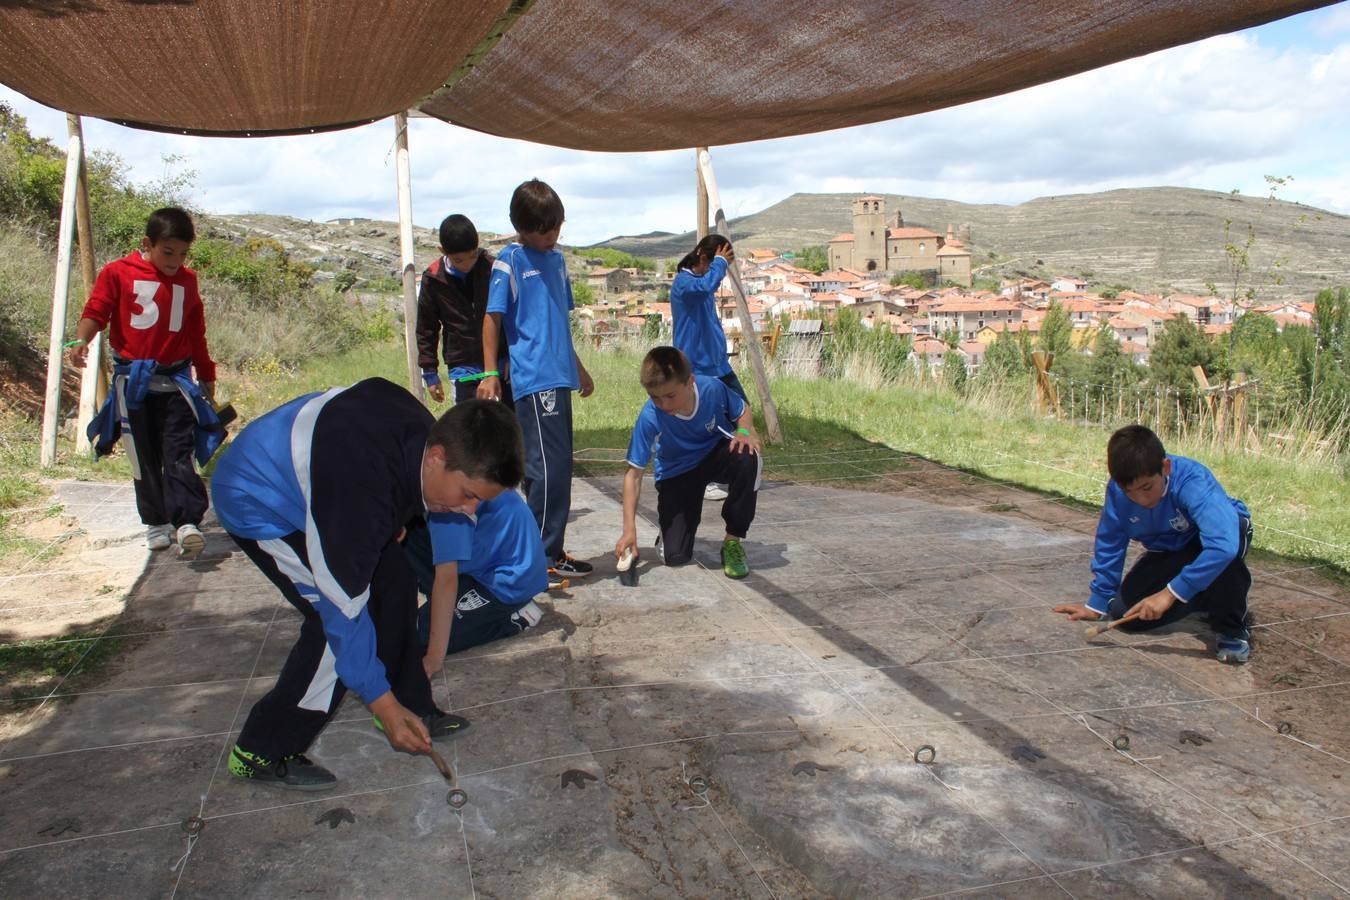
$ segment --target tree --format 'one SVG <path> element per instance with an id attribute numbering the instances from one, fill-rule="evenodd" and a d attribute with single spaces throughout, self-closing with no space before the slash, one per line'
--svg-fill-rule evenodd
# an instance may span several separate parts
<path id="1" fill-rule="evenodd" d="M 995 339 L 986 349 L 984 360 L 979 373 L 980 380 L 996 383 L 1006 382 L 1025 377 L 1028 372 L 1023 348 L 1012 332 L 1006 330 L 999 333 Z"/>
<path id="2" fill-rule="evenodd" d="M 889 283 L 893 287 L 907 286 L 917 290 L 925 290 L 930 286 L 928 278 L 921 272 L 915 271 L 908 271 L 892 276 Z"/>
<path id="3" fill-rule="evenodd" d="M 595 302 L 595 297 L 594 292 L 589 283 L 584 278 L 573 278 L 571 281 L 574 304 L 579 306 L 582 305 L 589 305 Z"/>
<path id="4" fill-rule="evenodd" d="M 827 250 L 824 245 L 813 245 L 801 248 L 796 258 L 796 265 L 817 274 L 824 272 L 829 266 Z"/>
<path id="5" fill-rule="evenodd" d="M 1160 385 L 1191 391 L 1196 385 L 1193 370 L 1194 366 L 1200 366 L 1208 371 L 1215 358 L 1214 347 L 1192 321 L 1186 315 L 1178 315 L 1166 323 L 1150 354 L 1149 368 L 1152 379 Z"/>
<path id="6" fill-rule="evenodd" d="M 1072 349 L 1073 324 L 1068 311 L 1056 300 L 1052 300 L 1043 319 L 1040 334 L 1037 343 L 1037 348 L 1054 354 L 1056 358 L 1068 355 Z"/>
<path id="7" fill-rule="evenodd" d="M 953 390 L 960 393 L 964 391 L 968 378 L 968 374 L 965 355 L 957 350 L 950 350 L 943 354 L 942 373 L 943 381 Z"/>

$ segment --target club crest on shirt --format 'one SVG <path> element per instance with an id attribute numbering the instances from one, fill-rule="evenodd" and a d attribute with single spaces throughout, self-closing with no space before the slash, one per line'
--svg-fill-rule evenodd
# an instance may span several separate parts
<path id="1" fill-rule="evenodd" d="M 555 413 L 556 403 L 556 389 L 549 389 L 544 391 L 540 392 L 540 402 L 546 415 Z"/>
<path id="2" fill-rule="evenodd" d="M 705 425 L 705 430 L 711 434 L 715 430 L 716 426 L 716 418 L 710 418 Z"/>
<path id="3" fill-rule="evenodd" d="M 1174 517 L 1169 520 L 1169 524 L 1175 531 L 1182 532 L 1190 528 L 1190 523 L 1186 517 L 1181 513 L 1177 513 Z"/>

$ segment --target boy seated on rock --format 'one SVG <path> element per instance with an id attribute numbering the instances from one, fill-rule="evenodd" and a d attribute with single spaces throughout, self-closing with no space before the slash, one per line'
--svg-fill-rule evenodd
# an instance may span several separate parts
<path id="1" fill-rule="evenodd" d="M 1160 439 L 1144 425 L 1130 425 L 1117 430 L 1108 441 L 1107 462 L 1110 479 L 1096 536 L 1090 597 L 1085 604 L 1062 604 L 1054 609 L 1074 620 L 1105 617 L 1116 620 L 1137 613 L 1137 618 L 1120 628 L 1127 630 L 1147 630 L 1177 621 L 1195 611 L 1204 611 L 1217 636 L 1216 655 L 1220 662 L 1244 664 L 1250 656 L 1246 603 L 1252 580 L 1244 559 L 1252 537 L 1251 517 L 1243 501 L 1229 497 L 1210 470 L 1190 458 L 1166 454 Z M 1146 550 L 1122 581 L 1124 563 L 1130 540 L 1138 540 Z"/>
<path id="2" fill-rule="evenodd" d="M 537 523 L 523 497 L 512 489 L 478 504 L 475 517 L 451 512 L 429 514 L 425 527 L 410 527 L 405 542 L 422 590 L 431 600 L 419 610 L 418 633 L 425 651 L 423 666 L 429 677 L 440 671 L 446 655 L 519 633 L 539 623 L 543 611 L 532 598 L 548 589 L 548 568 Z"/>
<path id="3" fill-rule="evenodd" d="M 726 528 L 720 551 L 724 574 L 731 578 L 745 578 L 749 571 L 742 542 L 754 517 L 762 466 L 761 449 L 749 403 L 716 377 L 694 375 L 688 358 L 675 347 L 662 346 L 652 349 L 643 360 L 639 378 L 650 399 L 642 407 L 632 431 L 623 488 L 623 532 L 614 549 L 619 560 L 637 547 L 636 510 L 646 466 L 655 452 L 655 478 L 659 529 L 658 543 L 667 566 L 690 562 L 708 483 L 726 483 L 728 494 L 721 508 Z"/>

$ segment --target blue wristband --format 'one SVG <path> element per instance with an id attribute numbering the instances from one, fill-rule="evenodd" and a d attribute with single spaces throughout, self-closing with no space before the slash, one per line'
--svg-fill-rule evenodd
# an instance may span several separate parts
<path id="1" fill-rule="evenodd" d="M 439 374 L 436 370 L 424 370 L 421 374 L 424 385 L 428 387 L 440 384 L 441 380 Z"/>

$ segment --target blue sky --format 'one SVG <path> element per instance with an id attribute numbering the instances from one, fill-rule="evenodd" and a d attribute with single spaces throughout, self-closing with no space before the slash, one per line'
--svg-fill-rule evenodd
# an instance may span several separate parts
<path id="1" fill-rule="evenodd" d="M 796 192 L 882 192 L 984 203 L 1018 203 L 1034 197 L 1120 188 L 1171 185 L 1264 195 L 1264 175 L 1294 176 L 1279 196 L 1350 215 L 1350 1 L 1265 26 L 1180 47 L 1026 90 L 933 113 L 832 132 L 712 149 L 724 203 L 730 216 L 753 213 Z M 582 245 L 620 234 L 692 229 L 694 212 L 692 151 L 634 154 L 587 153 L 495 138 L 430 120 L 413 120 L 410 131 L 415 222 L 432 228 L 449 212 L 467 213 L 485 231 L 508 231 L 507 204 L 512 187 L 528 177 L 542 177 L 557 188 L 569 211 L 563 241 Z M 190 199 L 198 208 L 215 213 L 268 212 L 318 220 L 349 216 L 396 219 L 392 119 L 344 132 L 288 138 L 203 139 L 151 133 L 86 119 L 89 147 L 116 152 L 131 166 L 134 181 L 162 178 L 167 154 L 183 158 L 176 166 L 196 172 Z M 65 117 L 1 86 L 0 98 L 28 118 L 31 129 L 65 145 Z"/>

